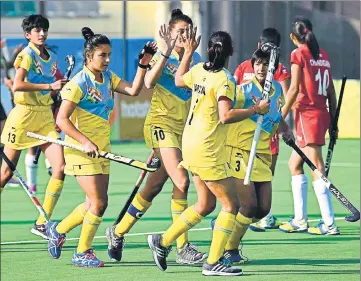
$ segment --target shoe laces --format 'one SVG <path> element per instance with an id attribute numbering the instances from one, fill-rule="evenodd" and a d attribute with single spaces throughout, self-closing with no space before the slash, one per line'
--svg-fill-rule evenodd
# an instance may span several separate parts
<path id="1" fill-rule="evenodd" d="M 119 249 L 123 249 L 124 245 L 124 237 L 121 237 L 117 236 L 113 231 L 113 236 L 112 243 L 115 248 Z"/>
<path id="2" fill-rule="evenodd" d="M 90 250 L 87 250 L 84 254 L 85 257 L 92 260 L 97 260 L 97 258 L 94 253 L 93 249 L 88 249 Z"/>
<path id="3" fill-rule="evenodd" d="M 223 257 L 221 257 L 218 262 L 223 265 L 227 267 L 231 267 L 232 263 L 230 260 Z"/>

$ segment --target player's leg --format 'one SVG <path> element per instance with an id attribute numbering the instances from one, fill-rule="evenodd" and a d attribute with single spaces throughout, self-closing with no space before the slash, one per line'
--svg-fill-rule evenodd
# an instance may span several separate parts
<path id="1" fill-rule="evenodd" d="M 34 163 L 37 147 L 33 147 L 28 149 L 26 154 L 25 157 L 25 161 L 26 173 L 27 183 L 31 192 L 36 193 L 37 181 L 37 177 L 38 165 Z"/>
<path id="2" fill-rule="evenodd" d="M 5 162 L 6 161 L 2 161 L 0 179 L 0 187 L 1 193 L 8 181 L 12 178 L 13 174 L 11 170 Z M 21 154 L 21 150 L 16 150 L 11 148 L 6 145 L 3 148 L 3 152 L 14 165 L 16 168 L 18 161 Z"/>
<path id="3" fill-rule="evenodd" d="M 315 227 L 311 227 L 307 230 L 310 234 L 325 235 L 336 235 L 341 234 L 336 226 L 334 212 L 332 204 L 331 196 L 330 192 L 324 183 L 317 175 L 313 173 L 313 180 L 314 180 L 312 184 L 318 201 L 322 217 L 322 221 Z M 318 145 L 310 144 L 302 149 L 306 155 L 316 166 L 319 171 L 324 174 L 325 170 L 324 164 L 322 156 L 322 147 Z"/>
<path id="4" fill-rule="evenodd" d="M 153 173 L 148 174 L 145 186 L 143 188 L 134 198 L 131 204 L 126 213 L 120 222 L 116 225 L 111 226 L 107 228 L 106 233 L 107 238 L 108 242 L 108 256 L 114 261 L 121 261 L 122 257 L 122 252 L 124 245 L 124 235 L 129 232 L 134 225 L 144 214 L 148 210 L 151 205 L 153 200 L 161 191 L 164 185 L 168 178 L 168 175 L 164 168 L 164 164 L 161 160 L 162 165 L 159 170 Z"/>
<path id="5" fill-rule="evenodd" d="M 65 163 L 63 153 L 63 149 L 60 145 L 47 143 L 41 146 L 41 148 L 50 162 L 52 166 L 53 170 L 53 174 L 49 181 L 46 189 L 43 207 L 45 211 L 50 218 L 63 189 L 64 179 L 64 167 Z M 30 231 L 34 234 L 42 237 L 46 236 L 45 230 L 43 231 L 46 222 L 45 218 L 41 215 L 40 215 L 35 223 L 33 229 Z"/>

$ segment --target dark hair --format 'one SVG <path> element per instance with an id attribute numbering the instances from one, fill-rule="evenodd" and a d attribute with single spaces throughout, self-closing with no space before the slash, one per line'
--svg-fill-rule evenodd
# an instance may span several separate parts
<path id="1" fill-rule="evenodd" d="M 33 14 L 35 15 L 30 15 L 24 18 L 21 26 L 22 26 L 24 32 L 30 33 L 33 28 L 40 28 L 38 27 L 48 30 L 49 28 L 49 23 L 48 19 L 39 14 Z"/>
<path id="2" fill-rule="evenodd" d="M 254 63 L 259 60 L 262 61 L 269 63 L 270 57 L 270 53 L 268 52 L 263 52 L 261 48 L 258 48 L 252 55 L 251 60 L 252 68 L 254 68 Z M 275 69 L 277 69 L 278 68 L 279 60 L 278 58 L 275 63 Z"/>
<path id="3" fill-rule="evenodd" d="M 212 33 L 209 39 L 208 44 L 208 50 L 207 48 L 209 62 L 204 64 L 204 69 L 210 71 L 217 71 L 221 70 L 224 66 L 226 62 L 226 58 L 232 55 L 233 51 L 232 40 L 230 34 L 224 31 L 218 31 Z"/>
<path id="4" fill-rule="evenodd" d="M 176 23 L 180 21 L 183 21 L 193 26 L 193 23 L 190 17 L 184 14 L 183 13 L 180 9 L 174 9 L 171 14 L 171 18 L 169 22 L 169 25 L 172 29 Z"/>
<path id="5" fill-rule="evenodd" d="M 319 57 L 320 50 L 318 42 L 312 30 L 312 24 L 308 19 L 301 17 L 296 17 L 292 24 L 292 33 L 296 38 L 299 42 L 303 44 L 306 43 L 314 59 L 318 59 Z"/>
<path id="6" fill-rule="evenodd" d="M 84 63 L 85 63 L 87 59 L 87 55 L 93 52 L 95 48 L 96 48 L 100 45 L 105 44 L 111 45 L 110 41 L 105 35 L 99 34 L 94 34 L 94 33 L 91 29 L 87 27 L 83 27 L 81 31 L 82 31 L 82 34 L 85 39 L 83 57 L 84 55 Z"/>
<path id="7" fill-rule="evenodd" d="M 266 43 L 272 43 L 276 45 L 278 47 L 280 46 L 281 38 L 281 36 L 277 29 L 273 28 L 270 27 L 263 30 L 260 37 L 258 43 L 259 41 L 260 46 L 261 46 Z"/>

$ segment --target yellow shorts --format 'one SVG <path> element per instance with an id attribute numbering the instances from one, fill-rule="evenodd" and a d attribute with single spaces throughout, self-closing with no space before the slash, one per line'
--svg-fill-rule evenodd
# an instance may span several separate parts
<path id="1" fill-rule="evenodd" d="M 247 168 L 250 152 L 242 149 L 230 146 L 226 147 L 228 158 L 232 168 L 232 173 L 233 177 L 240 179 L 244 179 Z M 251 182 L 262 182 L 271 181 L 272 179 L 271 165 L 272 161 L 272 154 L 256 154 L 251 175 Z"/>
<path id="2" fill-rule="evenodd" d="M 146 144 L 148 148 L 159 148 L 174 147 L 180 149 L 181 149 L 182 140 L 182 136 L 173 132 L 167 128 L 163 128 L 159 126 L 148 125 L 144 125 L 144 136 Z"/>
<path id="3" fill-rule="evenodd" d="M 232 171 L 231 167 L 229 163 L 221 164 L 223 165 L 218 165 L 211 167 L 199 167 L 189 166 L 184 163 L 184 161 L 182 161 L 178 164 L 178 168 L 184 168 L 191 172 L 194 176 L 195 175 L 199 176 L 201 180 L 206 181 L 213 181 L 220 180 L 231 177 L 232 175 Z"/>
<path id="4" fill-rule="evenodd" d="M 100 174 L 109 174 L 110 172 L 110 160 L 106 160 L 103 162 L 94 163 L 90 164 L 74 165 L 70 165 L 66 164 L 65 167 L 64 171 L 66 175 L 79 176 L 95 175 Z"/>
<path id="5" fill-rule="evenodd" d="M 21 105 L 17 104 L 11 111 L 6 121 L 1 137 L 1 143 L 15 150 L 20 150 L 44 144 L 47 141 L 44 141 L 29 137 L 25 134 L 29 131 L 52 138 L 58 139 L 59 135 L 55 128 L 55 123 L 52 111 L 50 106 L 39 106 Z"/>

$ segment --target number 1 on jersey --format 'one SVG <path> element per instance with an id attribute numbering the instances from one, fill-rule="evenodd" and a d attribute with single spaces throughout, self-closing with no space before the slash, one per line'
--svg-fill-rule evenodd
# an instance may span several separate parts
<path id="1" fill-rule="evenodd" d="M 328 69 L 325 70 L 323 74 L 323 80 L 321 76 L 321 72 L 320 68 L 319 68 L 317 73 L 315 77 L 315 78 L 316 83 L 318 81 L 319 83 L 318 94 L 321 95 L 327 96 L 327 91 L 329 84 L 330 80 L 329 77 L 329 73 Z"/>

